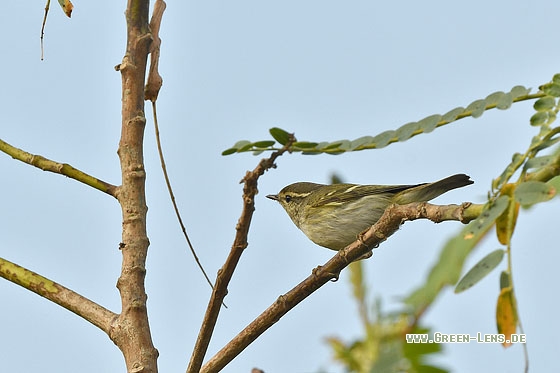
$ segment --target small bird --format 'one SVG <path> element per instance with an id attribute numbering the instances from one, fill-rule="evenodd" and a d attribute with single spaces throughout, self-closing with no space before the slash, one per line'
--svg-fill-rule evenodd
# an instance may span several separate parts
<path id="1" fill-rule="evenodd" d="M 326 185 L 307 182 L 299 182 L 286 186 L 277 195 L 269 195 L 265 197 L 279 202 L 288 214 L 294 223 L 310 240 L 319 245 L 334 250 L 340 250 L 356 240 L 359 234 L 377 222 L 390 204 L 397 204 L 402 205 L 415 202 L 424 202 L 433 199 L 450 190 L 472 184 L 470 177 L 464 174 L 457 174 L 435 182 L 412 185 L 370 185 L 340 184 Z"/>

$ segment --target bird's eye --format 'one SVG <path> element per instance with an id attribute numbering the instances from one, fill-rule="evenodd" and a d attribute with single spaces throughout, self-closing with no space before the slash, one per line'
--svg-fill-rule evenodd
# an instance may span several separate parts
<path id="1" fill-rule="evenodd" d="M 292 198 L 290 195 L 286 195 L 285 197 L 285 201 L 288 203 L 291 202 Z"/>

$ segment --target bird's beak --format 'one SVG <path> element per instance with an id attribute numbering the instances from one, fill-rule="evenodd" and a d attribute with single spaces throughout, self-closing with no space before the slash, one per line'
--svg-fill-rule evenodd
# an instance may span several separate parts
<path id="1" fill-rule="evenodd" d="M 279 199 L 278 195 L 267 195 L 266 197 L 272 200 L 278 201 Z"/>

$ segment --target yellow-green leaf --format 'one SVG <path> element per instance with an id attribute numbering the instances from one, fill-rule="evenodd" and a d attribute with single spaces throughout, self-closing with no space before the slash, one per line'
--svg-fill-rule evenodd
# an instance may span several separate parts
<path id="1" fill-rule="evenodd" d="M 502 95 L 504 96 L 500 96 L 496 106 L 498 109 L 503 110 L 510 108 L 513 102 L 511 93 L 506 93 Z"/>
<path id="2" fill-rule="evenodd" d="M 553 109 L 556 104 L 556 102 L 555 98 L 550 96 L 546 96 L 541 98 L 536 101 L 535 102 L 533 106 L 536 111 L 547 111 Z"/>
<path id="3" fill-rule="evenodd" d="M 361 137 L 352 141 L 351 144 L 351 149 L 356 149 L 360 147 L 371 143 L 373 139 L 373 137 L 371 136 L 364 136 L 362 137 Z"/>
<path id="4" fill-rule="evenodd" d="M 411 122 L 406 124 L 405 124 L 400 127 L 394 132 L 397 137 L 400 142 L 407 140 L 420 128 L 420 126 L 419 122 Z"/>
<path id="5" fill-rule="evenodd" d="M 531 89 L 528 89 L 523 86 L 515 86 L 511 89 L 510 93 L 511 93 L 513 98 L 516 98 L 527 95 L 530 93 Z"/>
<path id="6" fill-rule="evenodd" d="M 509 197 L 505 196 L 500 196 L 489 209 L 485 211 L 476 219 L 467 225 L 463 230 L 463 238 L 465 241 L 470 240 L 476 240 L 477 243 L 485 232 L 494 224 L 496 220 L 505 210 L 509 204 Z"/>
<path id="7" fill-rule="evenodd" d="M 480 281 L 488 274 L 502 261 L 505 251 L 501 249 L 497 249 L 487 255 L 482 259 L 472 268 L 468 271 L 465 275 L 458 283 L 455 288 L 455 293 L 459 293 L 464 291 L 470 288 Z"/>
<path id="8" fill-rule="evenodd" d="M 524 170 L 529 170 L 531 169 L 545 167 L 555 162 L 556 161 L 556 157 L 551 155 L 546 155 L 548 156 L 543 156 L 537 157 L 530 159 L 526 162 L 524 166 Z"/>
<path id="9" fill-rule="evenodd" d="M 556 195 L 560 195 L 558 192 L 560 191 L 560 176 L 555 176 L 555 177 L 551 179 L 546 183 L 549 185 L 553 187 L 556 191 Z"/>
<path id="10" fill-rule="evenodd" d="M 512 197 L 515 189 L 515 184 L 505 184 L 501 191 L 501 195 L 505 195 L 510 197 L 510 204 L 507 209 L 500 215 L 496 221 L 496 232 L 498 240 L 502 245 L 507 245 L 513 232 L 515 227 L 519 209 L 519 203 L 513 201 L 511 197 Z M 513 207 L 511 204 L 512 203 L 516 204 Z"/>
<path id="11" fill-rule="evenodd" d="M 372 140 L 373 143 L 375 143 L 375 147 L 379 149 L 384 147 L 389 144 L 389 143 L 396 135 L 396 131 L 392 130 L 388 130 L 381 133 L 375 136 Z"/>
<path id="12" fill-rule="evenodd" d="M 438 261 L 431 269 L 425 282 L 422 286 L 412 292 L 404 301 L 408 305 L 416 312 L 423 310 L 436 298 L 440 290 L 445 286 L 457 283 L 465 260 L 468 255 L 480 240 L 489 230 L 509 204 L 509 197 L 505 196 L 501 196 L 487 209 L 476 219 L 463 228 L 459 234 L 449 240 L 441 251 Z"/>
<path id="13" fill-rule="evenodd" d="M 496 105 L 502 100 L 505 94 L 501 91 L 496 91 L 498 92 L 494 92 L 487 96 L 485 100 L 487 106 Z"/>
<path id="14" fill-rule="evenodd" d="M 560 97 L 560 84 L 555 82 L 551 82 L 545 84 L 540 87 L 539 88 L 548 95 L 556 97 Z"/>
<path id="15" fill-rule="evenodd" d="M 540 111 L 536 113 L 531 116 L 530 120 L 530 124 L 533 126 L 540 126 L 549 122 L 549 111 Z"/>
<path id="16" fill-rule="evenodd" d="M 498 333 L 505 335 L 505 341 L 501 344 L 505 347 L 511 346 L 511 335 L 515 333 L 518 319 L 517 320 L 516 304 L 512 287 L 502 288 L 498 298 L 496 310 L 496 320 Z"/>
<path id="17" fill-rule="evenodd" d="M 428 133 L 432 131 L 436 128 L 442 117 L 441 115 L 437 114 L 426 117 L 418 122 L 418 123 L 423 131 L 424 133 Z"/>
<path id="18" fill-rule="evenodd" d="M 58 1 L 64 12 L 68 17 L 71 17 L 71 14 L 74 6 L 73 5 L 70 0 L 58 0 Z"/>
<path id="19" fill-rule="evenodd" d="M 500 289 L 502 289 L 507 288 L 511 286 L 511 281 L 509 273 L 506 271 L 502 271 L 500 277 Z"/>
<path id="20" fill-rule="evenodd" d="M 555 196 L 556 191 L 553 186 L 543 182 L 537 181 L 528 181 L 520 184 L 516 189 L 514 193 L 515 199 L 522 205 L 527 206 L 542 202 L 549 200 Z"/>
<path id="21" fill-rule="evenodd" d="M 456 108 L 451 110 L 442 116 L 441 120 L 445 121 L 446 122 L 451 122 L 456 120 L 458 116 L 464 112 L 466 110 L 462 107 L 458 107 Z"/>
<path id="22" fill-rule="evenodd" d="M 486 107 L 486 103 L 485 100 L 480 99 L 475 101 L 468 105 L 465 111 L 470 112 L 471 112 L 471 116 L 474 118 L 478 118 L 479 117 L 483 114 Z"/>

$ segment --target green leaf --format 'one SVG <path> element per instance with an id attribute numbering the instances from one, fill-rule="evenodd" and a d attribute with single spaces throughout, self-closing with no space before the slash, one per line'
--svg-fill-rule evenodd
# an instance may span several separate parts
<path id="1" fill-rule="evenodd" d="M 511 286 L 511 282 L 509 273 L 506 271 L 502 271 L 500 275 L 500 289 L 508 288 Z"/>
<path id="2" fill-rule="evenodd" d="M 477 118 L 481 116 L 484 112 L 486 108 L 486 104 L 485 100 L 480 99 L 475 101 L 468 105 L 466 109 L 464 110 L 467 112 L 471 112 L 471 116 L 474 118 Z"/>
<path id="3" fill-rule="evenodd" d="M 247 143 L 249 144 L 246 144 L 242 146 L 238 149 L 238 152 L 244 152 L 252 148 L 253 144 L 251 143 Z"/>
<path id="4" fill-rule="evenodd" d="M 546 183 L 551 186 L 555 189 L 556 193 L 556 195 L 560 196 L 560 193 L 558 193 L 560 190 L 560 176 L 555 176 L 555 177 L 551 179 Z"/>
<path id="5" fill-rule="evenodd" d="M 512 157 L 512 162 L 506 167 L 502 173 L 498 178 L 493 180 L 492 185 L 492 189 L 500 189 L 503 184 L 507 182 L 507 181 L 523 163 L 525 159 L 524 155 L 519 153 L 515 153 Z"/>
<path id="6" fill-rule="evenodd" d="M 462 107 L 458 107 L 456 108 L 451 110 L 442 116 L 441 120 L 445 121 L 446 122 L 451 122 L 456 120 L 458 116 L 464 112 L 466 110 Z"/>
<path id="7" fill-rule="evenodd" d="M 550 110 L 554 108 L 556 104 L 556 100 L 554 97 L 546 96 L 548 97 L 543 97 L 539 99 L 535 102 L 533 106 L 536 111 L 546 111 Z"/>
<path id="8" fill-rule="evenodd" d="M 504 98 L 505 93 L 501 91 L 497 91 L 497 92 L 492 93 L 486 97 L 485 102 L 486 100 L 486 106 L 498 106 L 498 105 Z"/>
<path id="9" fill-rule="evenodd" d="M 345 153 L 345 150 L 341 149 L 337 149 L 333 150 L 329 150 L 326 154 L 331 155 L 339 155 Z"/>
<path id="10" fill-rule="evenodd" d="M 388 130 L 381 133 L 375 136 L 372 140 L 373 143 L 375 143 L 375 147 L 378 149 L 382 148 L 388 145 L 391 141 L 396 135 L 396 131 L 392 130 Z"/>
<path id="11" fill-rule="evenodd" d="M 346 151 L 346 150 L 350 150 L 351 146 L 351 142 L 348 140 L 341 140 L 341 142 L 339 146 L 339 148 Z"/>
<path id="12" fill-rule="evenodd" d="M 294 148 L 306 149 L 311 148 L 315 148 L 318 144 L 319 143 L 314 142 L 310 142 L 300 141 L 302 142 L 297 141 L 299 142 L 294 142 L 293 145 Z"/>
<path id="13" fill-rule="evenodd" d="M 455 293 L 459 293 L 464 291 L 470 288 L 480 281 L 496 267 L 502 261 L 505 251 L 501 249 L 497 249 L 487 255 L 482 259 L 472 268 L 468 271 L 458 283 L 455 288 Z"/>
<path id="14" fill-rule="evenodd" d="M 501 110 L 505 110 L 511 107 L 511 106 L 513 102 L 511 93 L 506 93 L 502 96 L 500 97 L 497 103 L 496 107 Z"/>
<path id="15" fill-rule="evenodd" d="M 551 82 L 553 83 L 547 83 L 540 87 L 546 95 L 557 97 L 560 97 L 560 83 L 556 82 Z"/>
<path id="16" fill-rule="evenodd" d="M 324 148 L 330 144 L 332 143 L 324 141 L 319 143 L 318 143 L 316 147 L 316 149 L 322 150 Z"/>
<path id="17" fill-rule="evenodd" d="M 362 261 L 355 261 L 349 265 L 350 277 L 350 281 L 352 288 L 354 297 L 358 305 L 358 309 L 360 313 L 361 318 L 365 326 L 369 321 L 368 312 L 368 307 L 366 299 L 367 291 L 367 286 L 364 280 L 363 267 Z"/>
<path id="18" fill-rule="evenodd" d="M 421 373 L 445 373 L 449 371 L 439 368 L 427 364 L 434 358 L 433 354 L 439 354 L 442 350 L 442 343 L 403 343 L 403 351 L 404 357 L 408 360 L 411 365 L 411 369 L 406 371 Z M 417 327 L 407 333 L 420 334 L 425 334 L 434 335 L 429 329 Z"/>
<path id="19" fill-rule="evenodd" d="M 328 145 L 320 148 L 322 150 L 334 149 L 340 147 L 342 144 L 342 142 L 340 141 L 336 142 L 330 143 Z M 317 147 L 319 148 L 318 145 Z"/>
<path id="20" fill-rule="evenodd" d="M 233 154 L 237 152 L 237 148 L 230 148 L 225 150 L 220 154 L 224 156 Z"/>
<path id="21" fill-rule="evenodd" d="M 426 117 L 418 122 L 420 128 L 422 129 L 424 133 L 428 133 L 434 130 L 437 126 L 437 125 L 441 120 L 442 116 L 437 114 Z"/>
<path id="22" fill-rule="evenodd" d="M 462 238 L 465 242 L 470 240 L 478 242 L 486 232 L 493 225 L 496 220 L 505 210 L 508 207 L 510 199 L 508 196 L 500 196 L 495 202 L 476 219 L 467 225 L 462 232 Z"/>
<path id="23" fill-rule="evenodd" d="M 232 148 L 236 148 L 239 149 L 249 144 L 250 146 L 251 142 L 247 140 L 240 140 L 234 144 Z"/>
<path id="24" fill-rule="evenodd" d="M 531 126 L 541 126 L 549 122 L 549 111 L 547 111 L 541 112 L 534 113 L 530 119 L 530 122 Z"/>
<path id="25" fill-rule="evenodd" d="M 274 139 L 279 143 L 282 145 L 284 145 L 288 142 L 290 138 L 290 134 L 284 130 L 280 128 L 276 127 L 274 127 L 269 129 L 269 132 Z"/>
<path id="26" fill-rule="evenodd" d="M 413 133 L 419 130 L 420 126 L 419 122 L 410 122 L 398 128 L 395 132 L 395 134 L 399 141 L 403 141 L 407 140 L 411 137 Z"/>
<path id="27" fill-rule="evenodd" d="M 350 148 L 354 150 L 359 148 L 365 145 L 368 145 L 372 143 L 373 137 L 371 136 L 364 136 L 351 141 Z"/>
<path id="28" fill-rule="evenodd" d="M 476 219 L 463 228 L 460 233 L 448 241 L 440 253 L 438 261 L 432 268 L 424 284 L 413 292 L 404 300 L 407 305 L 411 306 L 414 312 L 418 312 L 424 309 L 431 304 L 444 286 L 455 284 L 458 280 L 464 263 L 468 255 L 485 234 L 492 226 L 496 220 L 505 210 L 509 206 L 509 196 L 501 196 Z"/>
<path id="29" fill-rule="evenodd" d="M 513 87 L 510 92 L 511 93 L 513 98 L 515 99 L 529 94 L 531 90 L 531 89 L 526 88 L 523 86 L 518 85 Z"/>
<path id="30" fill-rule="evenodd" d="M 543 156 L 537 157 L 530 159 L 525 163 L 524 168 L 526 170 L 545 167 L 555 162 L 556 158 L 557 157 L 553 156 L 549 155 L 550 156 Z"/>
<path id="31" fill-rule="evenodd" d="M 223 156 L 232 154 L 238 152 L 242 151 L 241 149 L 249 144 L 249 145 L 252 144 L 248 141 L 246 140 L 241 140 L 237 142 L 232 146 L 232 147 L 223 151 L 222 154 Z"/>
<path id="32" fill-rule="evenodd" d="M 277 142 L 270 140 L 267 140 L 263 141 L 259 141 L 252 144 L 254 148 L 267 148 L 272 146 Z"/>
<path id="33" fill-rule="evenodd" d="M 557 137 L 552 137 L 549 139 L 542 142 L 537 146 L 533 147 L 533 150 L 536 151 L 540 151 L 547 148 L 552 146 L 560 141 L 560 136 L 555 136 Z"/>
<path id="34" fill-rule="evenodd" d="M 554 197 L 556 193 L 555 187 L 544 182 L 536 181 L 528 181 L 520 184 L 516 189 L 514 193 L 514 197 L 520 204 L 524 206 L 529 206 L 541 202 L 547 201 Z"/>

